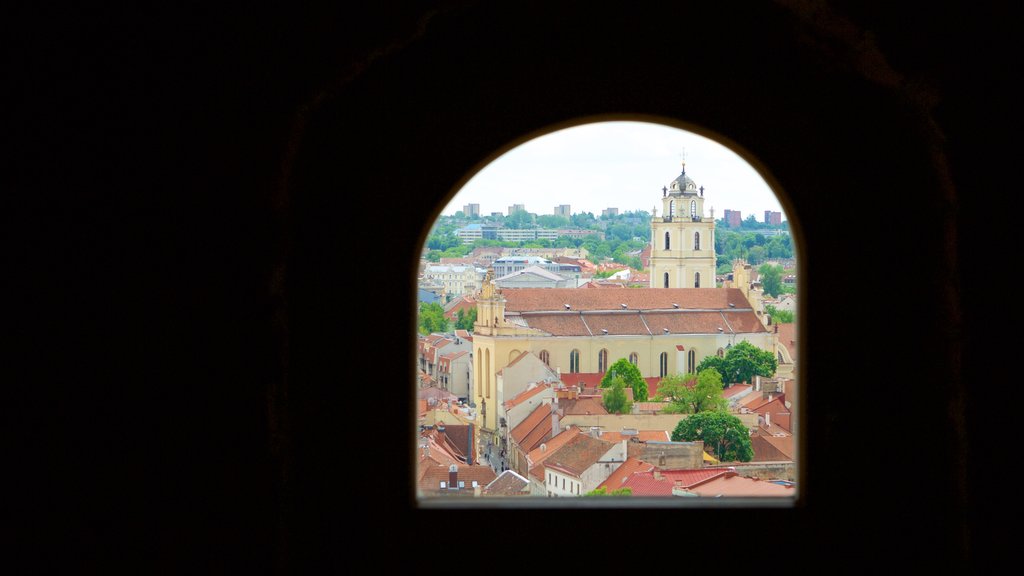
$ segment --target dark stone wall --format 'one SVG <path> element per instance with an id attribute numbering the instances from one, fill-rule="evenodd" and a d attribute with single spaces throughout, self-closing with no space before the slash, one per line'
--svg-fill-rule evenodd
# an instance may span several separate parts
<path id="1" fill-rule="evenodd" d="M 984 571 L 1008 542 L 992 521 L 1002 510 L 993 455 L 1006 456 L 998 421 L 985 415 L 986 391 L 1012 363 L 987 360 L 1000 335 L 985 311 L 996 301 L 979 254 L 996 254 L 1009 212 L 978 206 L 1007 190 L 1008 21 L 1002 4 L 956 3 L 928 10 L 871 3 L 780 2 L 738 6 L 707 2 L 643 4 L 441 2 L 367 5 L 130 8 L 19 8 L 9 38 L 16 50 L 7 186 L 12 353 L 9 399 L 10 510 L 19 527 L 15 550 L 42 573 L 63 562 L 90 568 L 132 563 L 148 573 L 340 571 L 362 557 L 382 567 L 421 567 L 437 547 L 416 548 L 440 524 L 533 531 L 565 520 L 567 511 L 416 511 L 411 499 L 411 432 L 392 424 L 412 415 L 413 269 L 427 228 L 463 180 L 490 158 L 538 132 L 595 118 L 654 119 L 701 130 L 744 151 L 771 175 L 802 241 L 801 362 L 806 497 L 795 510 L 576 511 L 573 524 L 613 521 L 667 536 L 691 528 L 707 535 L 700 558 L 741 562 L 729 534 L 756 518 L 784 536 L 794 564 L 810 560 L 855 573 L 874 568 L 881 557 L 893 568 Z M 474 567 L 501 564 L 497 531 L 459 541 Z M 388 281 L 370 294 L 353 294 L 352 266 L 370 262 Z M 628 555 L 573 554 L 578 568 L 637 565 Z M 354 409 L 372 387 L 388 404 L 387 415 Z M 852 396 L 868 379 L 885 392 Z M 868 444 L 875 476 L 865 478 L 864 446 Z M 374 240 L 382 223 L 392 231 L 384 243 Z M 353 248 L 380 254 L 352 261 Z"/>

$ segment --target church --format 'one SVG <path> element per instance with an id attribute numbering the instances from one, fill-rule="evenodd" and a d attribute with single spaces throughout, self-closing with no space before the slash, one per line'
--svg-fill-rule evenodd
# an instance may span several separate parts
<path id="1" fill-rule="evenodd" d="M 703 215 L 704 193 L 685 172 L 685 164 L 682 173 L 663 189 L 663 216 L 652 215 L 651 288 L 604 288 L 597 290 L 565 288 L 497 288 L 492 271 L 488 272 L 477 298 L 478 313 L 473 336 L 473 400 L 478 410 L 481 442 L 493 438 L 497 427 L 497 407 L 511 396 L 498 386 L 500 371 L 524 352 L 531 352 L 558 373 L 601 373 L 622 357 L 636 365 L 644 377 L 661 377 L 675 373 L 692 373 L 707 355 L 721 355 L 742 340 L 779 355 L 776 332 L 769 329 L 760 288 L 749 281 L 750 265 L 736 263 L 732 285 L 720 288 L 715 285 L 714 215 Z"/>

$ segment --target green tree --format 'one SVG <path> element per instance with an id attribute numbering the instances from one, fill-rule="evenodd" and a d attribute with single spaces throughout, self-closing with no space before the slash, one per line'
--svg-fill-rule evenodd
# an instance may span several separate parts
<path id="1" fill-rule="evenodd" d="M 727 402 L 723 396 L 723 389 L 722 378 L 719 372 L 711 367 L 695 374 L 682 375 L 675 374 L 662 379 L 659 385 L 657 397 L 661 400 L 670 400 L 670 405 L 663 409 L 663 413 L 676 414 L 690 414 L 708 411 L 724 411 L 727 407 Z"/>
<path id="2" fill-rule="evenodd" d="M 539 215 L 536 220 L 538 225 L 544 228 L 551 229 L 558 229 L 567 228 L 571 225 L 569 219 L 563 216 L 555 215 Z"/>
<path id="3" fill-rule="evenodd" d="M 616 489 L 610 492 L 607 491 L 607 488 L 602 486 L 582 495 L 584 497 L 609 496 L 630 496 L 632 493 L 631 489 L 627 487 Z"/>
<path id="4" fill-rule="evenodd" d="M 758 269 L 761 283 L 766 294 L 772 297 L 777 297 L 781 292 L 781 279 L 782 267 L 768 264 L 764 264 Z"/>
<path id="5" fill-rule="evenodd" d="M 444 315 L 444 310 L 440 304 L 434 303 L 421 302 L 419 307 L 418 322 L 419 331 L 424 334 L 429 334 L 435 332 L 444 332 L 448 330 L 449 321 Z"/>
<path id="6" fill-rule="evenodd" d="M 709 411 L 690 415 L 679 422 L 671 435 L 671 441 L 703 441 L 705 449 L 722 461 L 739 461 L 746 462 L 752 460 L 753 452 L 748 429 L 737 417 L 725 412 Z"/>
<path id="7" fill-rule="evenodd" d="M 748 342 L 744 341 L 731 347 L 725 357 L 728 380 L 730 383 L 741 382 L 751 382 L 755 375 L 770 377 L 775 374 L 777 367 L 777 359 L 773 353 L 756 347 Z"/>
<path id="8" fill-rule="evenodd" d="M 697 373 L 710 369 L 716 370 L 720 375 L 725 383 L 730 383 L 734 382 L 731 380 L 732 372 L 725 358 L 716 355 L 714 356 L 707 356 L 699 363 L 696 369 Z"/>
<path id="9" fill-rule="evenodd" d="M 625 379 L 619 375 L 611 381 L 604 391 L 602 400 L 605 408 L 609 413 L 620 414 L 628 414 L 631 410 L 632 404 L 625 392 Z"/>
<path id="10" fill-rule="evenodd" d="M 792 311 L 784 310 L 780 310 L 769 304 L 765 306 L 765 311 L 770 315 L 773 322 L 778 323 L 790 323 L 794 321 L 794 314 Z"/>
<path id="11" fill-rule="evenodd" d="M 472 307 L 468 309 L 459 309 L 456 315 L 456 321 L 455 326 L 457 329 L 461 329 L 469 331 L 473 330 L 477 317 L 477 307 Z"/>
<path id="12" fill-rule="evenodd" d="M 635 402 L 646 402 L 648 399 L 648 389 L 647 384 L 638 368 L 626 359 L 622 358 L 612 364 L 607 371 L 601 381 L 600 387 L 605 388 L 611 385 L 612 381 L 620 377 L 624 380 L 624 386 L 633 389 L 633 398 Z"/>

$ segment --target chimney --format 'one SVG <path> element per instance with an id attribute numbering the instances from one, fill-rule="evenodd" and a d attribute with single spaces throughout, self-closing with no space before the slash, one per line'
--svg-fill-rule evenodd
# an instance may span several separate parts
<path id="1" fill-rule="evenodd" d="M 600 427 L 592 426 L 590 429 L 591 436 L 594 438 L 598 438 L 599 440 L 600 434 Z"/>
<path id="2" fill-rule="evenodd" d="M 448 485 L 449 489 L 458 489 L 458 469 L 457 465 L 453 464 L 449 468 L 449 481 Z"/>
<path id="3" fill-rule="evenodd" d="M 474 439 L 474 428 L 473 423 L 469 423 L 468 427 L 467 442 L 466 460 L 468 465 L 473 465 Z"/>
<path id="4" fill-rule="evenodd" d="M 759 375 L 755 375 L 755 383 L 754 390 L 757 391 L 761 390 L 761 376 Z"/>
<path id="5" fill-rule="evenodd" d="M 559 416 L 557 410 L 551 410 L 551 434 L 552 438 L 558 435 L 560 432 Z"/>
<path id="6" fill-rule="evenodd" d="M 771 424 L 770 419 L 770 412 L 766 411 L 764 415 L 765 423 L 766 427 L 770 427 Z"/>
<path id="7" fill-rule="evenodd" d="M 653 476 L 656 481 L 661 481 L 663 478 L 660 469 L 656 468 L 653 471 Z"/>

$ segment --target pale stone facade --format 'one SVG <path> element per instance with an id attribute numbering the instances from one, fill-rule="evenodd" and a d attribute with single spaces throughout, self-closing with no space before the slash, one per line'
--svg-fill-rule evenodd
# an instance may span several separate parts
<path id="1" fill-rule="evenodd" d="M 704 212 L 704 186 L 698 188 L 692 179 L 685 174 L 685 162 L 681 174 L 663 189 L 662 215 L 658 217 L 656 208 L 651 221 L 652 230 L 649 287 L 654 288 L 715 288 L 716 257 L 715 253 L 713 212 L 709 217 Z"/>

